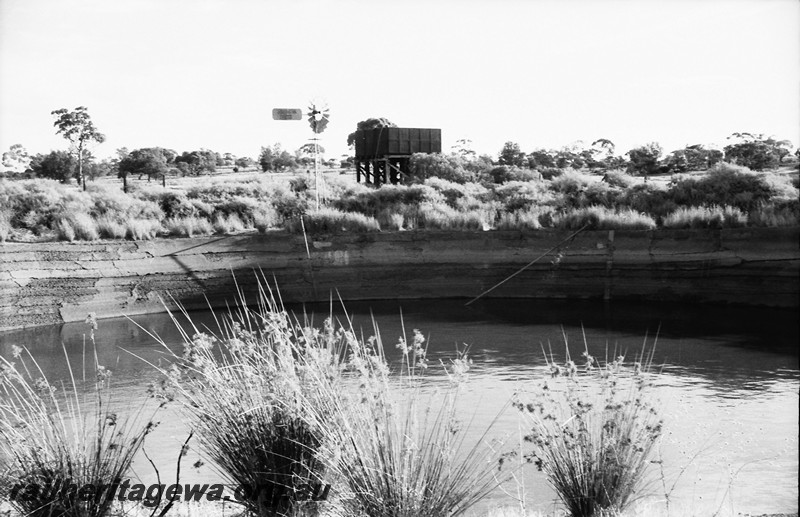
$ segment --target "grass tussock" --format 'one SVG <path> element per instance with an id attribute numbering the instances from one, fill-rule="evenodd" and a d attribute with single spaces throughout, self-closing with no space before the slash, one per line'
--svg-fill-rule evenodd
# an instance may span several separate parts
<path id="1" fill-rule="evenodd" d="M 213 222 L 213 228 L 216 233 L 227 234 L 237 233 L 246 229 L 245 225 L 236 213 L 233 213 L 229 215 L 217 214 Z"/>
<path id="2" fill-rule="evenodd" d="M 663 225 L 666 228 L 680 229 L 685 228 L 699 229 L 706 228 L 734 228 L 746 226 L 749 217 L 738 208 L 730 206 L 718 207 L 720 206 L 712 206 L 710 207 L 681 207 L 664 218 Z"/>
<path id="3" fill-rule="evenodd" d="M 164 224 L 166 232 L 171 236 L 182 237 L 191 237 L 205 235 L 209 235 L 214 232 L 214 228 L 210 222 L 206 219 L 194 216 L 187 217 L 167 219 Z"/>
<path id="4" fill-rule="evenodd" d="M 89 241 L 97 240 L 100 236 L 95 220 L 87 214 L 78 212 L 73 214 L 68 215 L 56 223 L 58 239 L 70 241 L 80 240 Z"/>
<path id="5" fill-rule="evenodd" d="M 331 208 L 322 208 L 318 210 L 309 212 L 302 216 L 302 224 L 299 218 L 286 221 L 285 228 L 292 233 L 303 233 L 303 226 L 306 232 L 312 234 L 334 234 L 343 232 L 362 233 L 381 230 L 378 221 L 371 217 L 358 213 L 344 212 Z"/>
<path id="6" fill-rule="evenodd" d="M 540 221 L 541 211 L 534 209 L 528 209 L 526 210 L 520 210 L 509 213 L 502 213 L 498 219 L 495 228 L 499 230 L 536 230 L 541 229 L 542 225 Z"/>
<path id="7" fill-rule="evenodd" d="M 155 426 L 152 419 L 142 419 L 144 406 L 138 412 L 115 402 L 110 395 L 111 372 L 98 364 L 96 356 L 88 372 L 84 367 L 80 378 L 78 368 L 73 369 L 64 351 L 72 381 L 59 387 L 48 382 L 39 366 L 28 351 L 13 347 L 14 363 L 0 357 L 0 453 L 4 463 L 0 491 L 5 497 L 13 486 L 34 484 L 43 487 L 72 484 L 81 487 L 87 484 L 108 486 L 128 475 L 134 457 L 142 447 L 146 436 Z M 36 517 L 102 517 L 110 514 L 116 504 L 113 491 L 105 491 L 87 499 L 68 491 L 64 496 L 54 490 L 39 490 L 8 502 L 18 514 Z M 131 416 L 118 416 L 123 412 Z"/>
<path id="8" fill-rule="evenodd" d="M 559 214 L 554 217 L 553 225 L 557 228 L 571 230 L 576 230 L 585 226 L 590 229 L 603 230 L 617 229 L 624 230 L 647 230 L 656 228 L 656 223 L 652 217 L 635 211 L 631 209 L 622 209 L 616 210 L 600 206 L 592 206 L 587 208 L 573 209 L 563 214 Z"/>
<path id="9" fill-rule="evenodd" d="M 5 242 L 11 233 L 12 232 L 11 217 L 11 212 L 6 209 L 0 209 L 0 243 Z"/>
<path id="10" fill-rule="evenodd" d="M 628 507 L 646 484 L 651 452 L 662 432 L 662 423 L 657 411 L 657 405 L 650 395 L 652 352 L 649 357 L 644 353 L 629 364 L 622 355 L 604 365 L 590 355 L 587 348 L 583 355 L 584 364 L 579 366 L 571 360 L 568 352 L 563 366 L 557 364 L 545 354 L 550 379 L 542 383 L 528 401 L 518 397 L 514 405 L 531 422 L 531 431 L 524 439 L 532 445 L 525 457 L 543 471 L 571 516 L 590 517 L 601 515 L 617 515 Z"/>
<path id="11" fill-rule="evenodd" d="M 127 232 L 127 228 L 125 224 L 109 214 L 104 214 L 95 219 L 97 230 L 101 238 L 110 239 L 122 239 L 126 238 Z"/>
<path id="12" fill-rule="evenodd" d="M 163 229 L 161 223 L 157 221 L 149 219 L 131 219 L 126 222 L 126 230 L 125 235 L 127 239 L 134 240 L 150 240 L 155 238 Z"/>
<path id="13" fill-rule="evenodd" d="M 161 370 L 166 380 L 157 393 L 166 401 L 177 400 L 192 423 L 203 453 L 213 461 L 222 476 L 231 483 L 268 486 L 267 495 L 244 502 L 247 510 L 258 515 L 314 514 L 327 509 L 349 515 L 390 516 L 460 515 L 488 494 L 500 481 L 496 469 L 499 453 L 488 445 L 486 433 L 479 442 L 463 448 L 467 431 L 456 410 L 459 389 L 469 367 L 467 356 L 456 357 L 448 371 L 450 380 L 441 395 L 432 398 L 422 390 L 419 375 L 428 367 L 423 335 L 415 330 L 412 340 L 400 339 L 404 365 L 399 377 L 391 374 L 379 334 L 365 340 L 351 327 L 327 318 L 320 328 L 292 316 L 263 288 L 257 306 L 248 308 L 243 298 L 240 307 L 219 318 L 219 329 L 213 334 L 192 325 L 180 326 L 184 344 L 183 355 L 173 354 L 174 366 Z M 326 504 L 298 500 L 298 487 L 307 483 L 332 485 L 333 496 Z"/>

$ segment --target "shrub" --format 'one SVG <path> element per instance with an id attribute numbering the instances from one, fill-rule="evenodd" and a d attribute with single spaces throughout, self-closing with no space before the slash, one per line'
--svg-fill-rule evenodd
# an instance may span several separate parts
<path id="1" fill-rule="evenodd" d="M 531 433 L 524 438 L 532 444 L 532 451 L 526 456 L 544 473 L 571 516 L 588 517 L 603 515 L 619 515 L 643 486 L 651 452 L 662 431 L 662 422 L 658 416 L 658 405 L 648 396 L 651 385 L 649 369 L 653 357 L 638 357 L 632 365 L 626 365 L 623 355 L 602 366 L 586 349 L 584 353 L 585 365 L 581 369 L 568 357 L 563 367 L 546 359 L 548 372 L 552 378 L 543 383 L 530 403 L 517 398 L 514 406 L 528 417 L 532 425 Z"/>
<path id="2" fill-rule="evenodd" d="M 519 210 L 526 210 L 533 206 L 539 207 L 552 205 L 556 203 L 556 198 L 552 191 L 547 188 L 547 184 L 543 182 L 524 182 L 512 181 L 495 187 L 493 194 L 494 199 L 504 205 L 505 210 L 511 212 Z"/>
<path id="3" fill-rule="evenodd" d="M 489 195 L 489 191 L 484 187 L 479 184 L 473 183 L 469 183 L 461 184 L 437 178 L 430 178 L 425 181 L 424 185 L 431 188 L 441 195 L 450 207 L 457 208 L 464 203 L 473 203 L 477 201 L 484 201 L 488 199 Z"/>
<path id="4" fill-rule="evenodd" d="M 788 202 L 774 203 L 759 207 L 748 213 L 748 224 L 752 226 L 772 227 L 795 226 L 800 225 L 800 201 L 796 199 Z"/>
<path id="5" fill-rule="evenodd" d="M 409 174 L 412 180 L 421 182 L 431 178 L 438 178 L 457 183 L 465 183 L 475 179 L 474 173 L 465 168 L 466 164 L 464 158 L 454 155 L 444 155 L 437 153 L 414 153 L 409 160 Z"/>
<path id="6" fill-rule="evenodd" d="M 651 183 L 636 184 L 623 191 L 618 200 L 619 206 L 627 207 L 635 211 L 649 214 L 658 220 L 660 220 L 678 207 L 666 187 L 650 182 Z"/>
<path id="7" fill-rule="evenodd" d="M 511 181 L 533 181 L 542 179 L 542 175 L 538 172 L 513 166 L 501 165 L 500 166 L 494 167 L 488 170 L 488 178 L 492 183 L 501 184 Z"/>
<path id="8" fill-rule="evenodd" d="M 387 210 L 399 213 L 401 205 L 407 205 L 414 206 L 426 201 L 443 199 L 441 195 L 432 188 L 422 185 L 407 186 L 395 185 L 384 185 L 377 189 L 371 189 L 344 196 L 332 203 L 333 207 L 346 212 L 357 212 L 374 218 L 382 211 Z"/>
<path id="9" fill-rule="evenodd" d="M 630 187 L 636 183 L 636 179 L 621 169 L 613 169 L 605 172 L 603 179 L 607 184 L 613 187 L 627 188 Z"/>
<path id="10" fill-rule="evenodd" d="M 722 207 L 716 206 L 710 207 L 681 207 L 664 218 L 663 225 L 666 228 L 732 228 L 745 226 L 748 220 L 747 215 L 737 208 L 729 206 Z"/>
<path id="11" fill-rule="evenodd" d="M 134 190 L 135 197 L 142 200 L 156 203 L 163 213 L 163 217 L 168 218 L 180 218 L 194 215 L 194 207 L 185 193 L 176 191 L 158 186 L 150 186 L 148 187 L 140 187 Z"/>
<path id="12" fill-rule="evenodd" d="M 746 168 L 726 163 L 720 163 L 709 169 L 706 175 L 697 178 L 693 177 L 680 181 L 670 189 L 670 198 L 679 206 L 695 206 L 728 205 L 738 208 L 743 211 L 749 211 L 761 204 L 767 202 L 773 194 L 773 190 L 765 180 L 764 177 L 751 172 Z"/>
<path id="13" fill-rule="evenodd" d="M 253 223 L 255 228 L 262 233 L 266 232 L 269 228 L 273 228 L 277 226 L 279 221 L 279 217 L 277 212 L 274 207 L 261 205 L 253 212 Z"/>
<path id="14" fill-rule="evenodd" d="M 164 221 L 164 226 L 169 235 L 183 237 L 193 237 L 197 235 L 208 235 L 214 232 L 214 228 L 207 219 L 191 216 L 189 217 L 168 219 Z"/>
<path id="15" fill-rule="evenodd" d="M 308 202 L 304 199 L 298 197 L 291 194 L 279 195 L 274 199 L 273 204 L 277 213 L 281 220 L 285 222 L 293 220 L 301 216 L 307 212 L 308 208 Z"/>
<path id="16" fill-rule="evenodd" d="M 303 222 L 301 223 L 299 218 L 294 220 L 286 221 L 285 226 L 287 230 L 293 233 L 298 233 L 302 232 L 304 224 L 305 231 L 311 234 L 333 234 L 343 232 L 363 232 L 378 231 L 380 227 L 377 221 L 373 218 L 356 213 L 344 212 L 331 208 L 321 208 L 320 210 L 308 212 L 303 216 Z"/>
<path id="17" fill-rule="evenodd" d="M 570 210 L 554 217 L 553 224 L 556 228 L 577 230 L 587 225 L 587 229 L 603 230 L 612 229 L 645 230 L 654 229 L 657 225 L 651 216 L 628 209 L 615 210 L 604 207 L 592 206 L 583 208 Z"/>
<path id="18" fill-rule="evenodd" d="M 553 191 L 564 194 L 575 196 L 587 188 L 595 180 L 590 176 L 571 169 L 567 169 L 562 174 L 550 180 L 550 186 Z"/>
<path id="19" fill-rule="evenodd" d="M 254 214 L 257 209 L 258 205 L 256 201 L 252 199 L 237 196 L 231 200 L 218 204 L 215 208 L 215 215 L 221 215 L 227 217 L 235 215 L 246 227 L 253 227 Z"/>
<path id="20" fill-rule="evenodd" d="M 45 379 L 39 366 L 27 350 L 11 347 L 19 366 L 0 356 L 0 391 L 3 395 L 3 402 L 0 406 L 0 455 L 4 460 L 0 492 L 8 496 L 7 488 L 17 485 L 35 485 L 49 488 L 73 484 L 81 487 L 88 484 L 108 487 L 127 476 L 135 456 L 143 444 L 145 437 L 155 425 L 151 419 L 144 423 L 142 419 L 143 408 L 118 412 L 127 406 L 114 401 L 109 384 L 111 372 L 97 363 L 97 359 L 87 367 L 73 370 L 66 353 L 68 370 L 72 381 L 58 388 Z M 36 517 L 102 517 L 111 514 L 115 501 L 113 490 L 105 490 L 88 499 L 50 489 L 9 500 L 10 506 L 20 514 Z"/>
<path id="21" fill-rule="evenodd" d="M 547 180 L 551 180 L 561 175 L 565 170 L 560 168 L 554 167 L 545 167 L 539 170 L 539 171 L 543 179 Z"/>

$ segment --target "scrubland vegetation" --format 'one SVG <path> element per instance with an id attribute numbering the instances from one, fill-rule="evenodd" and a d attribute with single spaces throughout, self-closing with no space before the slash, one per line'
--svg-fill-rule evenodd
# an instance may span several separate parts
<path id="1" fill-rule="evenodd" d="M 395 517 L 463 515 L 504 483 L 515 483 L 521 463 L 534 463 L 543 471 L 571 516 L 621 515 L 633 498 L 642 494 L 650 450 L 661 435 L 661 423 L 649 390 L 651 379 L 646 356 L 627 362 L 622 356 L 605 365 L 584 353 L 585 364 L 577 365 L 566 355 L 563 366 L 551 361 L 526 383 L 526 393 L 508 402 L 521 411 L 526 437 L 518 442 L 497 434 L 495 421 L 476 423 L 457 406 L 461 392 L 468 387 L 472 362 L 465 350 L 438 364 L 429 363 L 426 338 L 417 329 L 398 338 L 399 359 L 389 360 L 379 330 L 367 339 L 348 324 L 329 317 L 319 326 L 290 314 L 264 288 L 256 305 L 243 303 L 216 318 L 219 328 L 196 327 L 185 312 L 174 317 L 183 337 L 181 351 L 152 336 L 164 346 L 167 360 L 152 365 L 162 376 L 147 390 L 162 411 L 180 411 L 187 419 L 200 452 L 229 486 L 259 486 L 262 490 L 246 492 L 237 500 L 247 516 L 325 515 Z M 14 364 L 0 358 L 0 456 L 12 466 L 0 471 L 0 487 L 67 479 L 105 485 L 130 475 L 129 468 L 154 423 L 135 410 L 132 418 L 120 416 L 105 402 L 111 372 L 94 362 L 97 382 L 71 379 L 71 389 L 52 388 L 26 350 L 15 350 Z M 11 501 L 19 515 L 97 516 L 127 515 L 136 510 L 111 497 L 82 499 L 49 491 L 34 501 Z M 139 502 L 152 515 L 167 516 L 176 506 L 161 492 Z M 325 500 L 309 500 L 303 486 L 332 486 Z M 87 395 L 97 405 L 85 404 Z"/>
<path id="2" fill-rule="evenodd" d="M 313 178 L 302 175 L 250 173 L 225 177 L 175 181 L 166 188 L 151 182 L 130 182 L 127 194 L 113 181 L 89 182 L 86 191 L 51 180 L 0 180 L 0 241 L 128 239 L 150 239 L 161 236 L 189 237 L 252 231 L 286 230 L 292 232 L 327 233 L 414 230 L 509 230 L 576 229 L 587 225 L 591 229 L 717 228 L 752 226 L 797 226 L 800 215 L 797 175 L 775 172 L 754 172 L 722 161 L 703 173 L 677 174 L 645 181 L 622 170 L 609 170 L 601 174 L 571 169 L 545 172 L 511 166 L 480 166 L 459 156 L 417 155 L 412 162 L 412 175 L 404 184 L 375 187 L 355 183 L 349 175 L 329 176 L 320 188 L 321 204 L 317 210 Z"/>

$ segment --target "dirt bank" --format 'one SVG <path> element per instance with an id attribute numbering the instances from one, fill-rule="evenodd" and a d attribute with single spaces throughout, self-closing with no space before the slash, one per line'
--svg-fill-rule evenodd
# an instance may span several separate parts
<path id="1" fill-rule="evenodd" d="M 253 298 L 255 293 L 254 270 L 261 270 L 268 278 L 276 280 L 285 301 L 322 301 L 337 289 L 345 300 L 475 297 L 563 241 L 570 232 L 550 231 L 435 232 L 429 231 L 341 235 L 309 239 L 307 250 L 303 237 L 279 233 L 146 241 L 102 241 L 87 243 L 6 243 L 0 245 L 0 330 L 81 320 L 93 311 L 101 318 L 163 311 L 159 296 L 168 294 L 191 308 L 206 307 L 205 295 L 217 307 L 234 298 L 233 272 L 241 288 Z M 797 308 L 800 279 L 800 228 L 768 229 L 625 231 L 585 231 L 488 295 L 496 297 L 644 299 L 653 300 L 736 303 Z"/>

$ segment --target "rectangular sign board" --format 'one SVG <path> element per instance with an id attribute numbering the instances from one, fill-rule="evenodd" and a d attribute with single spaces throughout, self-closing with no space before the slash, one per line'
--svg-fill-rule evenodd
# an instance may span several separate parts
<path id="1" fill-rule="evenodd" d="M 274 108 L 272 111 L 272 118 L 275 120 L 302 120 L 302 109 L 294 109 Z"/>

